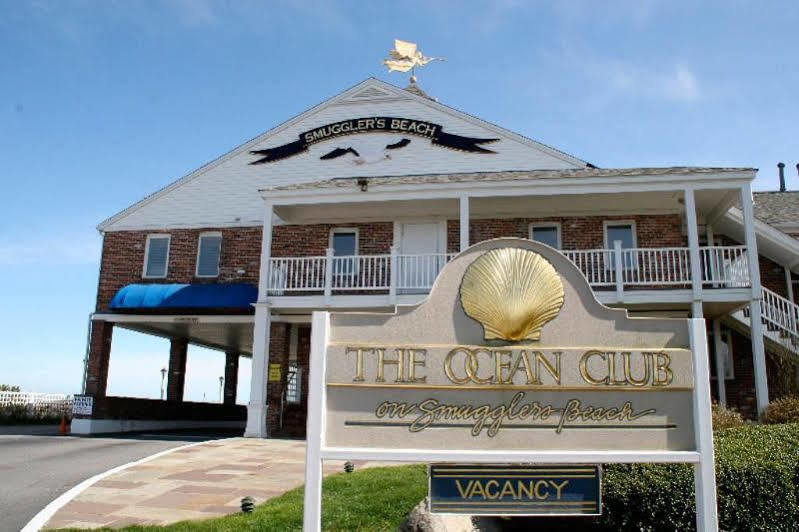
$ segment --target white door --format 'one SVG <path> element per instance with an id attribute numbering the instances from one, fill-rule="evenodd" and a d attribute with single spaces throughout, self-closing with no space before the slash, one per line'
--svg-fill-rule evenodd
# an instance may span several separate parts
<path id="1" fill-rule="evenodd" d="M 399 272 L 397 288 L 403 293 L 423 293 L 429 291 L 439 272 L 445 263 L 445 229 L 444 222 L 409 222 L 400 224 L 399 233 L 399 252 L 400 256 L 398 260 Z"/>

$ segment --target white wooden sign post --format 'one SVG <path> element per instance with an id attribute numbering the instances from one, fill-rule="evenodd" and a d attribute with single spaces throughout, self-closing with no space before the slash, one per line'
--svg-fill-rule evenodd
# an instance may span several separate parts
<path id="1" fill-rule="evenodd" d="M 694 464 L 697 526 L 700 531 L 718 530 L 707 345 L 704 319 L 627 318 L 626 311 L 601 306 L 579 270 L 559 252 L 544 245 L 520 239 L 498 239 L 478 244 L 459 254 L 442 270 L 429 297 L 417 306 L 399 308 L 395 314 L 314 312 L 312 319 L 304 519 L 304 531 L 321 530 L 322 461 L 328 459 L 469 464 L 524 464 L 687 463 Z"/>

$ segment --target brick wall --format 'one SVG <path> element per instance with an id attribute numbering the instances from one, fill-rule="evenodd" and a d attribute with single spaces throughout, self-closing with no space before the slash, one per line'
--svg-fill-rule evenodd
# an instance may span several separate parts
<path id="1" fill-rule="evenodd" d="M 273 323 L 271 327 L 269 364 L 279 364 L 281 369 L 281 380 L 267 383 L 267 430 L 270 435 L 278 436 L 299 437 L 305 437 L 306 425 L 310 340 L 310 327 L 306 325 L 297 326 L 297 357 L 296 361 L 300 369 L 301 381 L 300 387 L 301 395 L 300 404 L 288 404 L 283 398 L 287 384 L 289 360 L 290 324 L 282 323 Z"/>
<path id="2" fill-rule="evenodd" d="M 197 229 L 173 229 L 161 232 L 171 234 L 167 274 L 165 279 L 146 279 L 142 278 L 147 235 L 158 231 L 131 231 L 109 232 L 104 235 L 97 296 L 97 311 L 106 310 L 111 299 L 120 288 L 131 283 L 189 283 L 244 282 L 257 284 L 259 271 L 262 228 L 257 227 L 215 229 L 211 228 Z M 200 232 L 217 231 L 222 233 L 219 276 L 215 278 L 195 278 L 197 251 Z M 244 274 L 238 274 L 237 270 L 245 270 Z"/>
<path id="3" fill-rule="evenodd" d="M 596 249 L 605 247 L 603 222 L 607 220 L 635 220 L 637 242 L 640 247 L 678 247 L 687 245 L 687 241 L 682 232 L 681 218 L 678 214 L 668 215 L 600 216 L 502 219 L 478 219 L 470 220 L 469 228 L 471 244 L 495 238 L 506 237 L 529 238 L 529 227 L 531 223 L 550 222 L 558 222 L 561 226 L 562 249 Z M 458 220 L 449 220 L 447 224 L 448 252 L 457 252 L 459 248 L 459 230 L 460 225 Z"/>
<path id="4" fill-rule="evenodd" d="M 369 223 L 315 224 L 309 225 L 283 225 L 274 227 L 271 252 L 273 257 L 310 256 L 323 256 L 330 245 L 329 237 L 331 229 L 345 227 L 358 229 L 358 251 L 360 255 L 379 254 L 388 254 L 393 241 L 393 222 L 373 222 Z"/>

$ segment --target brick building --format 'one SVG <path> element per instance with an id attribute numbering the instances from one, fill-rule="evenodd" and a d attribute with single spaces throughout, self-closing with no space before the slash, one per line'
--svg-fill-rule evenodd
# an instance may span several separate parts
<path id="1" fill-rule="evenodd" d="M 635 316 L 707 317 L 716 398 L 752 417 L 773 397 L 795 389 L 799 310 L 794 303 L 794 271 L 799 267 L 799 192 L 751 193 L 755 169 L 689 167 L 604 169 L 446 106 L 426 96 L 415 84 L 404 89 L 370 78 L 209 163 L 100 224 L 103 248 L 84 392 L 94 398 L 93 411 L 72 423 L 76 432 L 244 423 L 247 436 L 305 435 L 311 311 L 319 309 L 370 309 L 382 313 L 424 299 L 446 261 L 472 244 L 497 237 L 531 238 L 558 248 L 580 268 L 602 303 L 625 308 Z M 109 359 L 116 327 L 167 337 L 171 342 L 166 401 L 110 397 L 105 394 Z M 190 404 L 182 401 L 187 344 L 211 347 L 226 357 L 225 404 Z M 251 394 L 247 408 L 235 405 L 236 375 L 240 356 L 253 357 Z"/>

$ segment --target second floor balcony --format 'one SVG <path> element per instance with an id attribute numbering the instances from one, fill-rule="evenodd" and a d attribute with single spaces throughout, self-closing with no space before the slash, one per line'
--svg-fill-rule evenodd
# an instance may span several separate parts
<path id="1" fill-rule="evenodd" d="M 368 307 L 417 302 L 429 292 L 442 268 L 457 253 L 414 254 L 400 254 L 393 247 L 391 254 L 335 256 L 332 249 L 322 256 L 291 257 L 274 257 L 270 259 L 267 281 L 267 291 L 270 302 L 277 307 Z M 638 305 L 657 305 L 691 302 L 692 271 L 689 247 L 645 248 L 623 248 L 617 244 L 613 249 L 563 250 L 563 254 L 580 269 L 599 299 L 605 304 Z M 734 303 L 748 300 L 751 294 L 746 246 L 704 246 L 699 248 L 702 300 Z"/>

